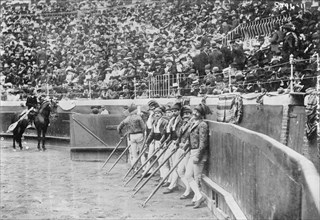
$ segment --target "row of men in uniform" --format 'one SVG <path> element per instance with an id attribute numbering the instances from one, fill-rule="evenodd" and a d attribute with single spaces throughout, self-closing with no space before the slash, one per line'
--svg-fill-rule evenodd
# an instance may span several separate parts
<path id="1" fill-rule="evenodd" d="M 207 114 L 211 113 L 204 101 L 192 109 L 189 105 L 182 105 L 181 101 L 172 105 L 168 104 L 164 106 L 161 105 L 154 100 L 148 102 L 149 117 L 145 123 L 142 118 L 137 112 L 134 104 L 129 107 L 129 114 L 118 126 L 118 132 L 122 135 L 123 131 L 126 130 L 127 135 L 130 146 L 130 162 L 132 166 L 138 158 L 139 153 L 142 152 L 142 148 L 148 147 L 146 153 L 141 158 L 141 164 L 144 164 L 147 159 L 151 157 L 155 150 L 160 149 L 157 154 L 157 158 L 151 158 L 144 168 L 142 174 L 137 178 L 144 178 L 149 176 L 156 167 L 153 167 L 147 172 L 153 160 L 158 160 L 158 165 L 165 161 L 166 158 L 173 153 L 169 160 L 160 169 L 160 177 L 159 181 L 165 177 L 176 163 L 181 159 L 185 152 L 188 152 L 166 181 L 162 186 L 167 187 L 163 194 L 172 193 L 178 189 L 177 184 L 179 177 L 185 186 L 185 191 L 180 197 L 180 199 L 192 199 L 191 203 L 185 206 L 192 206 L 195 208 L 200 208 L 205 199 L 200 190 L 200 184 L 202 172 L 208 155 L 208 125 L 204 120 Z M 162 155 L 162 151 L 166 151 Z"/>

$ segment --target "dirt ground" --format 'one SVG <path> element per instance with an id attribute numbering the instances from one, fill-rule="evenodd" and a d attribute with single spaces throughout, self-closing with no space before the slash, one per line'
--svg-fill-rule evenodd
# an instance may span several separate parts
<path id="1" fill-rule="evenodd" d="M 30 147 L 28 149 L 13 151 L 11 141 L 2 140 L 0 143 L 0 183 L 1 187 L 0 194 L 0 219 L 214 219 L 208 208 L 204 207 L 199 209 L 184 206 L 191 200 L 179 200 L 179 196 L 183 193 L 183 189 L 168 195 L 163 195 L 164 188 L 161 188 L 149 202 L 144 209 L 141 205 L 151 192 L 157 183 L 153 180 L 132 198 L 133 193 L 132 188 L 137 179 L 132 181 L 128 186 L 123 187 L 122 177 L 129 167 L 123 163 L 118 165 L 107 175 L 99 169 L 103 162 L 77 162 L 71 161 L 68 146 L 63 146 L 47 145 L 48 150 L 44 152 L 38 152 L 35 143 L 31 141 L 27 141 L 24 145 Z M 111 165 L 108 163 L 104 171 Z"/>

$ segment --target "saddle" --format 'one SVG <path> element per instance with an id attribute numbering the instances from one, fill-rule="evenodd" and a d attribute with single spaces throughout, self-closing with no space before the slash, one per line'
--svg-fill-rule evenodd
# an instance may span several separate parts
<path id="1" fill-rule="evenodd" d="M 26 114 L 27 114 L 29 119 L 32 118 L 33 118 L 37 115 L 39 110 L 37 109 L 39 108 L 33 108 L 33 107 L 30 109 L 26 109 L 19 115 L 19 119 L 25 115 Z"/>

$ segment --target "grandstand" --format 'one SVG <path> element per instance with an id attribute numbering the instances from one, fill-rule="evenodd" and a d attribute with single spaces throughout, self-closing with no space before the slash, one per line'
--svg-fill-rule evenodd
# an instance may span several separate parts
<path id="1" fill-rule="evenodd" d="M 87 98 L 96 99 L 128 99 L 148 97 L 197 96 L 212 96 L 232 92 L 246 93 L 257 92 L 272 92 L 276 93 L 303 92 L 316 87 L 316 77 L 319 70 L 319 1 L 306 2 L 298 1 L 281 4 L 275 1 L 168 1 L 112 1 L 40 0 L 14 1 L 2 1 L 1 16 L 2 20 L 1 29 L 1 100 L 25 100 L 30 88 L 63 99 Z"/>

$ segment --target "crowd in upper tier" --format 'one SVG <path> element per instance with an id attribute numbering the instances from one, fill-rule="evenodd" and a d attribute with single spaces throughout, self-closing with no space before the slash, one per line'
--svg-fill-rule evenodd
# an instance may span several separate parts
<path id="1" fill-rule="evenodd" d="M 25 99 L 30 91 L 47 92 L 60 98 L 125 99 L 150 96 L 157 97 L 161 95 L 155 88 L 164 88 L 166 82 L 156 81 L 157 76 L 168 76 L 170 88 L 169 95 L 196 96 L 236 92 L 244 93 L 270 91 L 286 92 L 290 82 L 290 53 L 294 58 L 294 90 L 303 92 L 315 86 L 317 71 L 317 55 L 320 45 L 320 12 L 318 7 L 304 8 L 299 5 L 278 5 L 271 1 L 247 1 L 243 2 L 228 0 L 215 1 L 159 1 L 148 4 L 141 2 L 128 7 L 116 5 L 117 1 L 98 1 L 51 3 L 20 4 L 16 5 L 2 4 L 1 10 L 0 57 L 0 68 L 1 100 Z M 257 32 L 253 43 L 249 46 L 241 31 L 226 40 L 229 33 L 240 25 L 248 24 L 269 17 L 286 17 L 286 21 L 271 22 L 272 32 L 267 36 L 262 36 Z"/>

